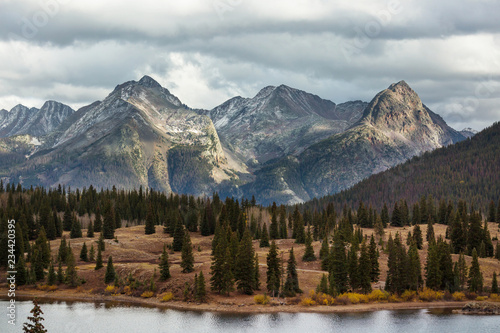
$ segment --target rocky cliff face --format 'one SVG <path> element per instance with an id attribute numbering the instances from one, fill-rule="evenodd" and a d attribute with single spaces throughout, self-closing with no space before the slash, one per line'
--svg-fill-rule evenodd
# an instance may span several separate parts
<path id="1" fill-rule="evenodd" d="M 339 105 L 311 94 L 282 85 L 278 87 L 269 86 L 264 88 L 253 98 L 235 97 L 210 111 L 210 116 L 224 144 L 251 167 L 256 168 L 261 164 L 273 159 L 279 158 L 289 155 L 297 155 L 309 146 L 334 134 L 342 132 L 360 118 L 366 103 L 360 102 L 350 102 Z"/>
<path id="2" fill-rule="evenodd" d="M 449 127 L 441 118 L 423 105 L 419 97 L 406 83 L 402 81 L 377 94 L 364 111 L 361 119 L 345 132 L 332 136 L 318 143 L 312 145 L 295 158 L 288 158 L 274 163 L 259 171 L 255 182 L 247 188 L 248 194 L 263 193 L 269 197 L 263 201 L 268 202 L 277 197 L 289 203 L 295 203 L 321 196 L 338 192 L 351 186 L 372 174 L 380 172 L 424 152 L 463 140 L 464 136 Z"/>
<path id="3" fill-rule="evenodd" d="M 18 105 L 9 112 L 5 110 L 0 111 L 0 137 L 7 137 L 26 134 L 37 137 L 46 135 L 59 127 L 64 120 L 74 112 L 70 107 L 61 103 L 53 101 L 46 101 L 41 109 L 32 108 L 30 109 L 22 105 Z"/>

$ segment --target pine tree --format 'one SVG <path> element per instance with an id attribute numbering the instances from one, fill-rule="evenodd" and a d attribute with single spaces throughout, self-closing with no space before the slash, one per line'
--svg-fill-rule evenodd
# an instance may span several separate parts
<path id="1" fill-rule="evenodd" d="M 205 280 L 204 278 L 203 271 L 200 271 L 200 273 L 196 280 L 195 291 L 195 299 L 200 302 L 205 302 L 207 293 L 206 292 Z"/>
<path id="2" fill-rule="evenodd" d="M 296 262 L 293 250 L 293 246 L 289 253 L 289 258 L 287 264 L 286 281 L 284 285 L 284 295 L 287 297 L 294 297 L 298 293 L 302 292 L 300 289 L 299 284 L 298 275 L 296 267 Z"/>
<path id="3" fill-rule="evenodd" d="M 58 267 L 57 276 L 57 280 L 58 284 L 60 284 L 64 283 L 64 273 L 62 268 L 62 264 L 59 260 Z"/>
<path id="4" fill-rule="evenodd" d="M 344 244 L 340 238 L 340 236 L 337 232 L 334 236 L 334 240 L 333 245 L 331 249 L 331 264 L 329 274 L 329 279 L 331 287 L 331 294 L 334 295 L 345 293 L 347 290 L 348 274 L 347 261 Z"/>
<path id="5" fill-rule="evenodd" d="M 421 250 L 423 246 L 423 239 L 421 230 L 419 225 L 417 224 L 415 224 L 413 230 L 413 239 L 418 250 Z"/>
<path id="6" fill-rule="evenodd" d="M 373 235 L 370 240 L 369 251 L 369 256 L 371 265 L 370 270 L 370 276 L 371 282 L 378 282 L 380 273 L 378 258 L 379 258 L 379 253 L 377 247 L 376 248 L 375 238 Z"/>
<path id="7" fill-rule="evenodd" d="M 94 227 L 94 232 L 101 232 L 102 230 L 102 220 L 99 207 L 98 209 L 97 207 L 95 214 Z"/>
<path id="8" fill-rule="evenodd" d="M 23 324 L 23 331 L 26 333 L 46 333 L 47 331 L 42 323 L 44 319 L 42 316 L 43 312 L 38 304 L 38 302 L 36 298 L 33 301 L 34 306 L 32 310 L 29 312 L 33 315 L 26 318 L 30 321 Z"/>
<path id="9" fill-rule="evenodd" d="M 35 274 L 35 279 L 36 281 L 40 281 L 44 279 L 44 267 L 42 257 L 40 252 L 38 248 L 36 246 L 33 251 L 33 255 L 31 260 L 31 264 L 34 272 Z"/>
<path id="10" fill-rule="evenodd" d="M 88 252 L 87 247 L 85 242 L 84 242 L 82 247 L 81 249 L 80 256 L 80 260 L 87 262 L 88 260 Z"/>
<path id="11" fill-rule="evenodd" d="M 389 223 L 389 215 L 388 208 L 386 204 L 385 202 L 381 212 L 381 220 L 383 228 L 386 228 Z"/>
<path id="12" fill-rule="evenodd" d="M 466 247 L 466 230 L 464 230 L 459 213 L 457 212 L 452 218 L 450 229 L 450 240 L 453 251 L 453 253 L 459 253 L 465 251 Z"/>
<path id="13" fill-rule="evenodd" d="M 107 266 L 105 276 L 105 283 L 108 284 L 114 281 L 116 277 L 116 273 L 113 264 L 112 258 L 110 255 L 107 262 Z"/>
<path id="14" fill-rule="evenodd" d="M 431 244 L 435 243 L 435 235 L 433 225 L 433 223 L 431 219 L 428 220 L 427 228 L 426 239 L 429 244 Z"/>
<path id="15" fill-rule="evenodd" d="M 47 239 L 44 227 L 42 226 L 40 230 L 39 234 L 35 242 L 35 246 L 39 251 L 41 263 L 43 267 L 44 268 L 48 268 L 51 258 L 50 246 L 48 239 Z"/>
<path id="16" fill-rule="evenodd" d="M 262 229 L 260 243 L 260 248 L 267 247 L 269 247 L 270 246 L 269 241 L 269 235 L 268 233 L 266 224 L 264 224 Z"/>
<path id="17" fill-rule="evenodd" d="M 425 268 L 426 274 L 426 286 L 431 289 L 438 290 L 441 285 L 442 273 L 439 266 L 439 262 L 440 256 L 438 246 L 434 244 L 430 244 L 428 250 L 427 259 Z"/>
<path id="18" fill-rule="evenodd" d="M 90 220 L 89 225 L 87 229 L 87 235 L 85 235 L 89 238 L 93 238 L 94 236 L 94 229 L 92 221 L 91 222 Z"/>
<path id="19" fill-rule="evenodd" d="M 312 236 L 310 230 L 307 231 L 305 242 L 305 251 L 302 260 L 306 262 L 312 261 L 316 260 L 316 255 L 315 257 L 314 250 L 312 244 Z"/>
<path id="20" fill-rule="evenodd" d="M 114 237 L 115 223 L 115 216 L 114 211 L 111 205 L 112 204 L 108 202 L 106 206 L 104 217 L 104 219 L 102 229 L 102 234 L 105 239 L 113 239 Z"/>
<path id="21" fill-rule="evenodd" d="M 370 258 L 369 251 L 366 245 L 366 242 L 362 242 L 358 267 L 358 285 L 361 289 L 363 293 L 367 293 L 371 292 L 371 262 Z"/>
<path id="22" fill-rule="evenodd" d="M 421 265 L 419 256 L 416 244 L 414 243 L 410 245 L 408 253 L 408 286 L 410 290 L 418 291 L 421 287 L 423 282 L 421 272 Z"/>
<path id="23" fill-rule="evenodd" d="M 227 238 L 222 227 L 218 226 L 216 234 L 218 233 L 221 235 L 215 244 L 215 236 L 214 241 L 215 248 L 213 254 L 211 268 L 211 289 L 221 294 L 229 294 L 233 289 L 233 276 L 230 263 L 231 259 L 231 254 L 228 247 Z"/>
<path id="24" fill-rule="evenodd" d="M 321 245 L 319 256 L 319 257 L 323 262 L 328 256 L 330 251 L 329 246 L 329 238 L 327 234 L 323 239 Z M 326 270 L 327 269 L 322 268 L 322 269 Z"/>
<path id="25" fill-rule="evenodd" d="M 271 240 L 278 239 L 279 237 L 279 229 L 277 217 L 277 209 L 276 204 L 274 201 L 271 210 L 271 221 L 269 229 L 269 236 Z"/>
<path id="26" fill-rule="evenodd" d="M 497 275 L 495 271 L 493 274 L 492 280 L 491 293 L 494 294 L 498 294 L 499 292 L 498 284 L 497 279 Z"/>
<path id="27" fill-rule="evenodd" d="M 479 250 L 481 243 L 483 240 L 483 229 L 481 223 L 481 216 L 476 212 L 472 212 L 470 217 L 469 228 L 467 235 L 467 250 L 470 256 L 472 253 L 473 249 Z"/>
<path id="28" fill-rule="evenodd" d="M 469 272 L 468 286 L 470 292 L 481 292 L 483 288 L 483 279 L 478 260 L 478 255 L 476 250 L 475 247 L 472 251 L 472 261 L 471 266 Z"/>
<path id="29" fill-rule="evenodd" d="M 488 214 L 488 218 L 487 221 L 490 222 L 496 222 L 496 211 L 495 204 L 493 200 L 491 200 L 489 206 Z"/>
<path id="30" fill-rule="evenodd" d="M 77 273 L 75 264 L 75 260 L 71 247 L 68 247 L 68 254 L 66 262 L 67 265 L 65 277 L 65 280 L 68 285 L 72 287 L 76 287 L 79 283 L 79 279 Z"/>
<path id="31" fill-rule="evenodd" d="M 92 244 L 90 249 L 89 254 L 88 260 L 91 262 L 95 260 L 95 250 L 93 244 Z"/>
<path id="32" fill-rule="evenodd" d="M 328 294 L 329 293 L 328 286 L 328 281 L 327 276 L 326 274 L 322 274 L 322 277 L 319 284 L 316 289 L 317 292 L 322 292 L 320 293 Z"/>
<path id="33" fill-rule="evenodd" d="M 151 205 L 149 205 L 146 217 L 145 230 L 145 234 L 147 235 L 154 234 L 155 232 L 155 224 L 153 212 L 153 209 Z"/>
<path id="34" fill-rule="evenodd" d="M 66 207 L 63 218 L 63 230 L 66 231 L 71 231 L 73 222 L 73 218 L 71 212 L 69 204 L 67 204 Z"/>
<path id="35" fill-rule="evenodd" d="M 50 240 L 55 240 L 57 235 L 56 224 L 56 222 L 53 215 L 49 215 L 48 217 L 47 224 L 47 238 Z"/>
<path id="36" fill-rule="evenodd" d="M 58 253 L 58 261 L 61 262 L 66 262 L 67 253 L 68 253 L 67 245 L 65 236 L 64 235 L 61 239 L 59 248 Z"/>
<path id="37" fill-rule="evenodd" d="M 459 258 L 455 264 L 454 270 L 455 280 L 455 285 L 458 290 L 464 290 L 465 286 L 467 282 L 468 273 L 468 269 L 463 252 L 459 254 Z"/>
<path id="38" fill-rule="evenodd" d="M 102 250 L 100 251 L 105 251 L 105 245 L 103 233 L 101 232 L 100 236 L 98 240 L 98 249 Z"/>
<path id="39" fill-rule="evenodd" d="M 440 237 L 437 244 L 438 248 L 439 258 L 439 268 L 441 272 L 441 279 L 440 290 L 447 290 L 452 292 L 455 291 L 455 287 L 453 269 L 453 264 L 451 255 L 450 246 Z"/>
<path id="40" fill-rule="evenodd" d="M 182 259 L 180 266 L 182 267 L 182 272 L 185 273 L 189 273 L 193 271 L 194 269 L 194 260 L 192 248 L 192 245 L 190 237 L 189 232 L 186 230 L 184 234 L 184 238 L 183 240 L 181 257 Z"/>
<path id="41" fill-rule="evenodd" d="M 49 267 L 48 276 L 47 284 L 51 286 L 56 284 L 57 278 L 54 268 L 53 263 L 51 263 Z"/>
<path id="42" fill-rule="evenodd" d="M 259 262 L 259 258 L 257 253 L 255 253 L 254 260 L 254 290 L 259 290 L 260 288 L 260 281 Z"/>
<path id="43" fill-rule="evenodd" d="M 102 253 L 101 248 L 102 247 L 98 246 L 98 249 L 96 261 L 96 265 L 95 270 L 97 270 L 103 267 Z"/>
<path id="44" fill-rule="evenodd" d="M 267 289 L 273 296 L 279 294 L 280 287 L 280 283 L 281 271 L 280 262 L 278 256 L 278 249 L 276 245 L 275 241 L 272 241 L 269 251 L 267 255 Z"/>
<path id="45" fill-rule="evenodd" d="M 78 219 L 74 213 L 72 220 L 72 225 L 70 233 L 70 237 L 71 239 L 76 238 L 80 238 L 82 237 L 82 233 L 80 221 Z"/>
<path id="46" fill-rule="evenodd" d="M 181 251 L 183 247 L 183 240 L 185 236 L 184 228 L 181 222 L 177 221 L 176 225 L 175 225 L 173 237 L 173 242 L 172 246 L 174 251 Z"/>
<path id="47" fill-rule="evenodd" d="M 24 255 L 20 255 L 18 260 L 16 264 L 16 272 L 17 270 L 16 279 L 16 285 L 21 286 L 27 284 L 28 280 L 26 264 L 25 265 Z"/>
<path id="48" fill-rule="evenodd" d="M 252 244 L 252 238 L 248 229 L 246 229 L 240 242 L 236 258 L 235 267 L 235 273 L 234 275 L 237 287 L 238 290 L 244 294 L 251 295 L 255 289 L 255 275 L 254 271 L 255 267 L 255 263 L 254 252 Z"/>
<path id="49" fill-rule="evenodd" d="M 170 272 L 170 268 L 168 260 L 168 253 L 167 253 L 165 245 L 164 245 L 162 254 L 160 258 L 160 262 L 159 266 L 160 272 L 160 281 L 164 281 L 170 278 L 171 276 Z"/>
<path id="50" fill-rule="evenodd" d="M 356 248 L 353 245 L 347 255 L 348 264 L 348 268 L 349 282 L 352 290 L 358 289 L 359 283 L 358 264 L 358 260 Z"/>

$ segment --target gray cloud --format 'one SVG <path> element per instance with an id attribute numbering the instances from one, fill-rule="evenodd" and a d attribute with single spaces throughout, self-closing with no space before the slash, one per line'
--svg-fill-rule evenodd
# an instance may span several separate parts
<path id="1" fill-rule="evenodd" d="M 236 95 L 252 97 L 264 86 L 286 84 L 338 102 L 355 99 L 368 100 L 391 83 L 404 79 L 418 92 L 423 101 L 441 115 L 455 128 L 472 123 L 480 129 L 500 118 L 500 112 L 497 107 L 500 95 L 500 22 L 497 18 L 500 6 L 498 1 L 440 1 L 423 0 L 419 1 L 296 1 L 201 0 L 181 2 L 148 0 L 132 3 L 115 0 L 103 2 L 96 1 L 56 0 L 22 1 L 7 0 L 0 3 L 0 108 L 10 108 L 16 104 L 42 103 L 45 99 L 56 99 L 75 107 L 103 98 L 118 84 L 149 73 L 191 107 L 211 108 Z M 487 93 L 477 93 L 477 88 L 489 83 Z"/>

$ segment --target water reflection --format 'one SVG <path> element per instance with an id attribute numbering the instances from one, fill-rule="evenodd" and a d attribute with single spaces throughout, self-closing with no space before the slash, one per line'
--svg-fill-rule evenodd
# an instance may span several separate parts
<path id="1" fill-rule="evenodd" d="M 132 305 L 126 306 L 101 302 L 89 303 L 51 301 L 41 303 L 45 319 L 44 324 L 50 333 L 88 333 L 97 332 L 101 333 L 112 332 L 126 333 L 131 332 L 196 332 L 219 333 L 254 332 L 291 332 L 351 332 L 355 333 L 368 332 L 373 333 L 382 332 L 386 333 L 413 332 L 438 333 L 455 332 L 499 332 L 500 316 L 489 317 L 481 316 L 468 316 L 452 314 L 450 309 L 386 311 L 332 314 L 296 313 L 251 314 L 221 314 L 209 312 L 183 311 L 140 307 Z M 32 307 L 31 301 L 20 301 L 16 303 L 19 322 L 15 330 L 4 320 L 0 322 L 0 332 L 19 332 Z M 0 301 L 0 307 L 6 309 L 7 301 Z"/>

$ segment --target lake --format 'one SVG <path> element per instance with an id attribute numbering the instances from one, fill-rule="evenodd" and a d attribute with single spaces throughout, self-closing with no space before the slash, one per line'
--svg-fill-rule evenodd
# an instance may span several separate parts
<path id="1" fill-rule="evenodd" d="M 450 309 L 381 311 L 357 313 L 339 313 L 325 314 L 303 313 L 253 314 L 226 314 L 207 312 L 183 311 L 101 303 L 65 302 L 41 302 L 40 303 L 45 318 L 43 322 L 49 333 L 100 333 L 115 332 L 124 333 L 187 332 L 194 333 L 198 332 L 217 333 L 256 332 L 260 333 L 271 332 L 357 332 L 379 332 L 390 333 L 413 332 L 438 333 L 453 332 L 466 332 L 475 333 L 500 332 L 500 316 L 485 316 L 452 314 Z M 0 332 L 22 332 L 22 324 L 26 319 L 33 305 L 31 301 L 16 301 L 17 323 L 15 327 L 6 323 L 8 318 L 4 315 L 0 322 Z M 8 302 L 0 299 L 0 306 L 5 314 Z"/>

